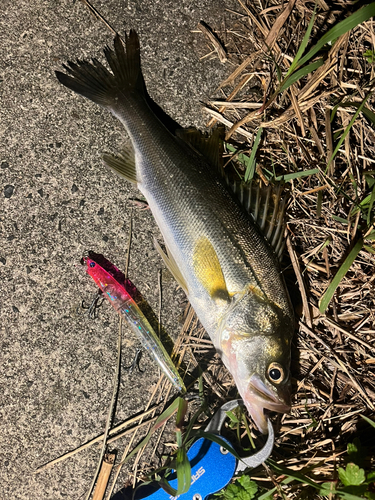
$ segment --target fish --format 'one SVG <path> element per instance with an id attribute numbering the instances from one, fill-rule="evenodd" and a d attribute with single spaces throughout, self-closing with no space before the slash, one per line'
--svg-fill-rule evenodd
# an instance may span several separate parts
<path id="1" fill-rule="evenodd" d="M 119 176 L 134 184 L 145 197 L 164 239 L 165 252 L 156 240 L 155 245 L 167 267 L 185 292 L 201 323 L 210 337 L 224 364 L 231 374 L 252 420 L 260 432 L 267 433 L 266 409 L 283 413 L 290 411 L 291 389 L 290 360 L 294 321 L 293 310 L 277 256 L 281 249 L 285 203 L 280 192 L 226 180 L 220 165 L 221 138 L 218 128 L 208 137 L 194 129 L 171 129 L 163 124 L 151 105 L 141 69 L 139 37 L 132 29 L 123 40 L 116 34 L 113 48 L 105 47 L 104 54 L 110 70 L 97 60 L 70 62 L 63 66 L 66 72 L 57 71 L 56 75 L 60 83 L 111 112 L 124 126 L 133 146 L 118 153 L 103 155 L 104 164 Z"/>
<path id="2" fill-rule="evenodd" d="M 108 271 L 98 263 L 97 255 L 91 252 L 88 256 L 81 259 L 86 266 L 86 271 L 94 281 L 115 310 L 128 324 L 141 342 L 142 345 L 156 362 L 166 376 L 177 390 L 182 393 L 186 393 L 186 389 L 185 385 L 168 353 L 166 351 L 161 341 L 133 298 L 128 292 L 125 285 L 121 283 L 116 278 L 122 273 L 110 262 Z"/>

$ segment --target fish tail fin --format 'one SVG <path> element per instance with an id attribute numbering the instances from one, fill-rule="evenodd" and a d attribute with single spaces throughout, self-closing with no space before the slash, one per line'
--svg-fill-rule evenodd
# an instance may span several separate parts
<path id="1" fill-rule="evenodd" d="M 120 92 L 126 95 L 133 93 L 139 93 L 143 94 L 145 90 L 144 82 L 141 70 L 139 37 L 135 31 L 131 30 L 128 36 L 125 34 L 125 47 L 119 35 L 116 35 L 114 42 L 114 49 L 107 47 L 104 50 L 105 57 L 112 71 L 112 73 L 105 68 L 98 60 L 94 59 L 90 62 L 86 61 L 68 62 L 68 66 L 62 65 L 68 74 L 56 71 L 56 76 L 61 83 L 75 92 L 106 108 L 111 109 L 115 107 L 118 96 Z"/>

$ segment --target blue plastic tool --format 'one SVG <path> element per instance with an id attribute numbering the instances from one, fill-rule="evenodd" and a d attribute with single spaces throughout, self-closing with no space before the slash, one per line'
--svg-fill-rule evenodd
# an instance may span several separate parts
<path id="1" fill-rule="evenodd" d="M 235 474 L 247 468 L 252 468 L 256 467 L 265 461 L 270 455 L 272 451 L 274 442 L 274 434 L 272 424 L 268 420 L 268 438 L 264 447 L 253 455 L 246 457 L 239 461 L 229 452 L 216 443 L 204 438 L 198 439 L 191 447 L 187 453 L 191 466 L 192 479 L 191 486 L 188 492 L 179 496 L 178 500 L 204 500 L 207 496 L 216 492 L 225 487 Z M 152 485 L 142 486 L 137 489 L 135 493 L 134 500 L 146 499 L 150 500 L 172 500 L 176 498 L 167 493 L 156 484 L 150 484 Z M 205 431 L 219 435 L 224 421 L 227 416 L 225 412 L 233 409 L 243 402 L 240 400 L 234 400 L 223 405 L 216 413 L 206 428 Z M 177 479 L 172 476 L 167 479 L 169 483 L 173 488 L 177 489 Z M 224 441 L 228 441 L 221 437 Z"/>

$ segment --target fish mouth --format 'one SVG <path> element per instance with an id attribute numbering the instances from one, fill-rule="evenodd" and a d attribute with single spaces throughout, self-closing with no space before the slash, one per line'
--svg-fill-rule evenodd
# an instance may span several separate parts
<path id="1" fill-rule="evenodd" d="M 268 433 L 267 426 L 267 420 L 263 410 L 266 409 L 282 413 L 288 413 L 290 410 L 290 402 L 289 385 L 278 388 L 278 392 L 276 393 L 267 387 L 258 374 L 253 374 L 250 379 L 247 391 L 248 398 L 244 398 L 244 402 L 249 412 L 252 419 L 260 431 L 264 434 Z"/>

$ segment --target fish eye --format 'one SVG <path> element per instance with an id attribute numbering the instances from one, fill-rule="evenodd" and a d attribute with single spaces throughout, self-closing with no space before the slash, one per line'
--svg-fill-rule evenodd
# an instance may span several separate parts
<path id="1" fill-rule="evenodd" d="M 95 262 L 90 262 L 90 266 L 91 268 L 95 267 L 96 263 L 95 265 Z"/>
<path id="2" fill-rule="evenodd" d="M 285 378 L 285 373 L 283 367 L 278 363 L 273 362 L 269 365 L 267 373 L 268 373 L 268 377 L 272 382 L 276 384 L 280 384 Z"/>

